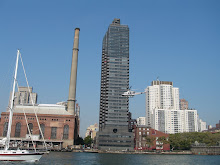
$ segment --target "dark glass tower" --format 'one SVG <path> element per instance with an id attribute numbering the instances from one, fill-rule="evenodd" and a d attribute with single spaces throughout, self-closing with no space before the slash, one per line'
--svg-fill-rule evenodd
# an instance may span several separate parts
<path id="1" fill-rule="evenodd" d="M 128 91 L 129 85 L 129 29 L 127 25 L 120 25 L 120 19 L 115 19 L 110 25 L 103 39 L 102 52 L 102 59 L 101 82 L 100 107 L 99 126 L 98 141 L 98 145 L 99 149 L 106 150 L 133 150 L 133 138 L 132 133 L 128 131 L 128 120 L 129 102 L 128 97 L 122 96 L 124 92 Z"/>

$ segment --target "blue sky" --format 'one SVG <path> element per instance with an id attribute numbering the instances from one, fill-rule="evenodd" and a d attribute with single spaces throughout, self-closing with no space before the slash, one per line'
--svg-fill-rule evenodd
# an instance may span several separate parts
<path id="1" fill-rule="evenodd" d="M 219 85 L 220 79 L 220 55 L 220 1 L 216 0 L 186 0 L 182 1 L 178 0 L 140 0 L 136 1 L 126 0 L 113 0 L 109 1 L 97 0 L 80 0 L 82 1 L 68 0 L 63 1 L 59 0 L 47 1 L 39 0 L 0 0 L 0 102 L 0 112 L 5 111 L 8 101 L 12 80 L 12 76 L 16 55 L 16 49 L 20 47 L 28 77 L 30 86 L 34 86 L 34 92 L 38 93 L 38 103 L 54 103 L 67 100 L 69 84 L 72 50 L 74 31 L 76 27 L 80 28 L 77 88 L 77 100 L 81 107 L 81 136 L 84 136 L 86 128 L 91 124 L 98 123 L 100 86 L 102 39 L 109 25 L 114 18 L 121 18 L 121 24 L 129 25 L 130 31 L 130 86 L 138 91 L 143 91 L 154 80 L 159 76 L 159 80 L 169 81 L 173 81 L 175 87 L 180 87 L 180 97 L 189 101 L 189 106 L 198 110 L 201 119 L 212 125 L 216 124 L 220 118 L 220 109 L 218 104 L 220 89 Z M 145 95 L 140 95 L 130 99 L 130 110 L 135 118 L 141 116 L 145 116 Z M 22 86 L 22 74 L 19 78 Z"/>

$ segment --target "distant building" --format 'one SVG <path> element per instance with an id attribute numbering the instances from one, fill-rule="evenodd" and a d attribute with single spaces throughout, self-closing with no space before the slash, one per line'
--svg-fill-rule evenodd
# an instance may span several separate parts
<path id="1" fill-rule="evenodd" d="M 146 95 L 146 125 L 150 127 L 152 126 L 153 118 L 152 120 L 153 111 L 155 108 L 160 109 L 168 109 L 179 110 L 179 88 L 177 88 L 173 87 L 173 82 L 167 81 L 161 81 L 157 80 L 152 82 L 151 86 L 149 86 L 145 89 Z"/>
<path id="2" fill-rule="evenodd" d="M 154 109 L 153 112 L 153 120 L 152 127 L 157 130 L 162 132 L 170 134 L 186 132 L 198 132 L 198 119 L 197 110 L 174 110 L 158 109 Z"/>
<path id="3" fill-rule="evenodd" d="M 207 130 L 207 126 L 206 122 L 205 122 L 200 119 L 198 119 L 198 131 L 201 132 L 206 131 Z"/>
<path id="4" fill-rule="evenodd" d="M 74 140 L 77 140 L 79 138 L 80 132 L 80 107 L 78 103 L 76 105 L 75 114 L 74 112 L 75 117 L 75 121 L 74 132 Z M 74 143 L 75 145 L 75 142 Z"/>
<path id="5" fill-rule="evenodd" d="M 134 142 L 135 146 L 135 150 L 158 150 L 169 151 L 170 149 L 170 144 L 166 143 L 161 141 L 160 138 L 163 139 L 163 138 L 167 141 L 169 137 L 169 135 L 151 128 L 144 126 L 137 126 L 135 129 L 135 137 Z M 152 141 L 151 143 L 147 143 L 150 141 Z"/>
<path id="6" fill-rule="evenodd" d="M 36 104 L 37 102 L 37 93 L 33 93 L 33 87 L 18 87 L 18 92 L 15 93 L 15 96 L 14 105 L 19 105 Z M 9 106 L 11 101 L 12 100 L 9 100 Z M 10 97 L 11 99 L 11 95 L 10 93 Z M 33 104 L 32 102 L 33 99 Z"/>
<path id="7" fill-rule="evenodd" d="M 219 123 L 216 124 L 216 128 L 219 128 L 220 130 L 220 121 L 219 119 Z"/>
<path id="8" fill-rule="evenodd" d="M 132 132 L 134 128 L 137 124 L 137 120 L 136 119 L 132 119 L 132 114 L 130 111 L 128 114 L 129 118 L 128 116 L 128 124 L 129 122 L 128 127 L 129 132 Z"/>
<path id="9" fill-rule="evenodd" d="M 208 130 L 211 130 L 213 128 L 212 125 L 208 125 Z"/>
<path id="10" fill-rule="evenodd" d="M 92 136 L 90 137 L 94 140 L 96 136 L 96 134 L 98 130 L 98 125 L 96 122 L 94 125 L 90 125 L 86 130 L 86 132 L 85 137 L 90 136 Z"/>
<path id="11" fill-rule="evenodd" d="M 120 24 L 120 19 L 114 19 L 111 25 L 110 24 L 106 33 L 103 39 L 102 46 L 101 86 L 100 95 L 100 101 L 99 124 L 99 129 L 97 143 L 98 149 L 103 150 L 117 150 L 115 151 L 124 150 L 133 150 L 133 134 L 129 130 L 128 114 L 129 110 L 129 98 L 121 95 L 129 89 L 129 26 Z"/>
<path id="12" fill-rule="evenodd" d="M 219 123 L 216 124 L 216 127 L 212 127 L 211 125 L 208 125 L 208 130 L 206 131 L 211 132 L 220 132 L 220 121 L 219 119 Z"/>
<path id="13" fill-rule="evenodd" d="M 189 109 L 188 105 L 188 101 L 187 101 L 184 99 L 180 99 L 180 110 L 182 110 Z"/>
<path id="14" fill-rule="evenodd" d="M 142 126 L 146 125 L 146 117 L 138 117 L 137 120 L 137 124 L 138 126 Z"/>

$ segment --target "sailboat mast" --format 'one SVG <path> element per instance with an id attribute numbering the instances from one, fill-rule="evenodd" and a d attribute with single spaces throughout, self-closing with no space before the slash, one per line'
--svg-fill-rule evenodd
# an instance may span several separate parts
<path id="1" fill-rule="evenodd" d="M 13 89 L 12 91 L 10 104 L 9 111 L 9 120 L 7 134 L 7 139 L 5 147 L 5 150 L 8 150 L 10 141 L 11 127 L 12 124 L 13 110 L 15 95 L 15 89 L 17 76 L 18 64 L 18 63 L 20 52 L 21 51 L 17 50 L 17 54 L 16 63 L 14 77 L 13 85 Z"/>

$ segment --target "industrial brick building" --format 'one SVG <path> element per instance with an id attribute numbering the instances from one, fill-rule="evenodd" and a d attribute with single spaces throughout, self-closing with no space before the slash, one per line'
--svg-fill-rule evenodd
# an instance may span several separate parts
<path id="1" fill-rule="evenodd" d="M 40 148 L 43 142 L 43 139 L 40 132 L 34 110 L 36 111 L 40 126 L 45 140 L 48 145 L 48 148 L 55 149 L 53 148 L 59 149 L 64 148 L 69 145 L 73 145 L 74 141 L 74 130 L 75 116 L 66 111 L 66 107 L 62 105 L 50 104 L 41 104 L 34 106 L 27 105 L 25 106 L 17 105 L 14 110 L 12 126 L 11 135 L 11 139 L 15 141 L 20 141 L 29 143 L 31 140 L 27 126 L 28 123 L 30 131 L 33 140 L 37 148 Z M 1 116 L 0 127 L 0 133 L 1 131 L 0 137 L 1 139 L 7 135 L 7 129 L 9 112 L 2 112 Z M 27 124 L 25 118 L 24 111 L 26 115 Z M 28 147 L 32 148 L 29 145 Z"/>

